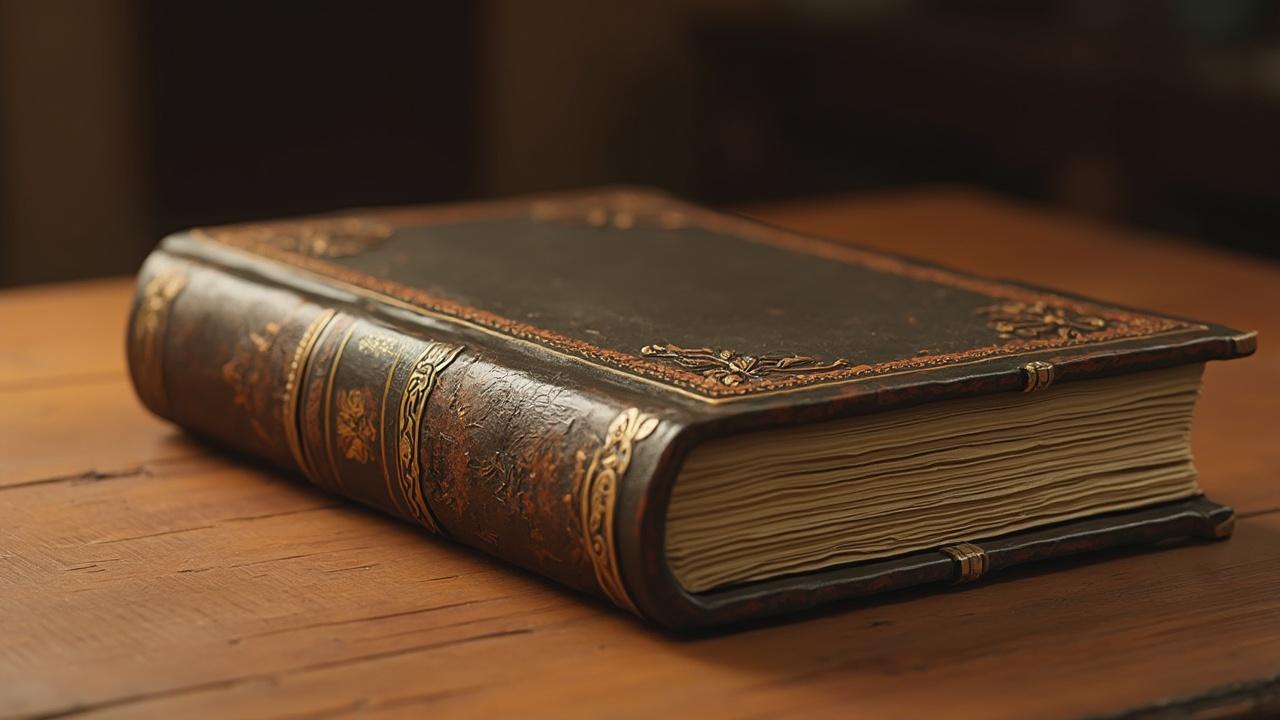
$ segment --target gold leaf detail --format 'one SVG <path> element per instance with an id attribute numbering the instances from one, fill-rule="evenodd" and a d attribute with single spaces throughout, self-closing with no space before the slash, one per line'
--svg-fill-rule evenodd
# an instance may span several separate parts
<path id="1" fill-rule="evenodd" d="M 619 485 L 631 462 L 633 445 L 649 437 L 658 427 L 659 421 L 657 417 L 643 413 L 636 408 L 630 408 L 619 414 L 610 425 L 602 444 L 595 452 L 587 469 L 581 490 L 579 511 L 585 541 L 600 589 L 618 606 L 640 614 L 626 592 L 617 561 L 614 525 L 614 513 Z"/>
<path id="2" fill-rule="evenodd" d="M 367 354 L 376 356 L 389 357 L 395 354 L 397 347 L 395 342 L 389 338 L 376 335 L 364 335 L 358 342 L 358 346 L 359 350 Z"/>
<path id="3" fill-rule="evenodd" d="M 531 206 L 531 214 L 534 221 L 542 223 L 584 224 L 596 227 L 610 227 L 620 230 L 629 230 L 637 228 L 671 230 L 689 227 L 692 223 L 692 217 L 676 200 L 660 195 L 622 191 L 602 196 L 538 201 Z"/>
<path id="4" fill-rule="evenodd" d="M 295 348 L 286 374 L 282 397 L 283 403 L 282 419 L 285 439 L 297 465 L 304 475 L 315 482 L 317 475 L 310 465 L 303 448 L 298 419 L 298 413 L 302 390 L 303 375 L 318 341 L 338 312 L 332 309 L 327 309 L 318 314 L 304 330 Z"/>
<path id="5" fill-rule="evenodd" d="M 231 358 L 221 366 L 222 379 L 233 390 L 233 403 L 251 412 L 257 411 L 252 402 L 253 392 L 268 371 L 268 360 L 266 356 L 281 328 L 278 323 L 268 322 L 260 332 L 251 332 L 236 345 Z"/>
<path id="6" fill-rule="evenodd" d="M 641 350 L 642 356 L 670 360 L 681 367 L 728 386 L 736 386 L 773 375 L 796 374 L 813 374 L 827 372 L 844 367 L 847 363 L 841 358 L 827 363 L 810 356 L 796 355 L 766 355 L 758 356 L 744 355 L 734 350 L 705 348 L 686 348 L 670 344 L 645 345 Z"/>
<path id="7" fill-rule="evenodd" d="M 454 360 L 461 351 L 461 347 L 432 342 L 417 358 L 412 366 L 401 399 L 397 422 L 397 455 L 398 485 L 414 519 L 437 533 L 442 532 L 430 509 L 422 485 L 423 480 L 420 459 L 421 426 L 426 411 L 427 401 L 437 381 L 438 373 Z"/>
<path id="8" fill-rule="evenodd" d="M 233 350 L 232 355 L 220 368 L 222 380 L 231 388 L 233 403 L 246 411 L 249 426 L 260 441 L 267 445 L 274 444 L 271 435 L 261 421 L 268 415 L 271 389 L 269 351 L 274 344 L 282 328 L 278 322 L 267 322 L 260 331 L 251 331 L 239 340 Z"/>
<path id="9" fill-rule="evenodd" d="M 163 377 L 163 352 L 164 332 L 172 302 L 186 286 L 188 276 L 180 270 L 163 270 L 150 279 L 143 289 L 134 321 L 132 338 L 137 364 L 135 375 L 138 379 L 139 391 L 152 407 L 163 409 L 168 404 Z"/>
<path id="10" fill-rule="evenodd" d="M 377 412 L 372 391 L 366 388 L 357 388 L 348 390 L 340 390 L 336 396 L 337 412 L 336 432 L 345 457 L 350 460 L 366 464 L 372 460 L 374 444 L 376 440 L 377 430 L 369 418 Z"/>
<path id="11" fill-rule="evenodd" d="M 310 257 L 337 258 L 360 254 L 380 244 L 392 235 L 394 228 L 388 223 L 366 217 L 338 217 L 248 224 L 206 229 L 202 231 L 220 241 L 242 246 L 265 246 Z"/>
<path id="12" fill-rule="evenodd" d="M 1076 339 L 1107 330 L 1111 323 L 1102 317 L 1078 312 L 1062 305 L 1054 305 L 1043 301 L 1033 302 L 1008 301 L 980 308 L 976 312 L 988 317 L 988 327 L 994 330 L 1004 339 L 1019 339 L 1028 340 L 1045 338 Z"/>

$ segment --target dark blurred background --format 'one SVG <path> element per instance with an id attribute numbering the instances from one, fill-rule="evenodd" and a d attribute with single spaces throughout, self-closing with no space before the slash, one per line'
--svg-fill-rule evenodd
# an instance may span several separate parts
<path id="1" fill-rule="evenodd" d="M 320 1 L 0 0 L 0 286 L 132 272 L 160 235 L 182 227 L 366 205 L 444 201 L 613 182 L 656 184 L 703 202 L 727 205 L 820 193 L 880 191 L 931 183 L 967 183 L 1112 221 L 1190 236 L 1249 252 L 1276 255 L 1280 228 L 1280 6 L 1263 0 L 905 0 L 742 2 L 724 0 L 415 2 L 382 0 Z"/>

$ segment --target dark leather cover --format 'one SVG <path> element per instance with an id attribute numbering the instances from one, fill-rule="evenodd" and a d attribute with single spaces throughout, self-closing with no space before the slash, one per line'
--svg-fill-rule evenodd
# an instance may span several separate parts
<path id="1" fill-rule="evenodd" d="M 314 483 L 613 602 L 668 627 L 691 627 L 790 611 L 828 601 L 954 578 L 960 561 L 932 551 L 691 596 L 674 581 L 663 558 L 664 509 L 681 462 L 693 446 L 707 438 L 971 396 L 1249 354 L 1255 335 L 1003 282 L 803 236 L 682 203 L 661 193 L 626 189 L 442 207 L 358 211 L 305 219 L 193 230 L 168 237 L 142 268 L 128 340 L 131 373 L 147 407 L 196 433 L 303 475 Z M 1195 499 L 978 542 L 991 570 L 1032 560 L 1182 535 L 1221 536 L 1229 526 L 1230 510 Z"/>

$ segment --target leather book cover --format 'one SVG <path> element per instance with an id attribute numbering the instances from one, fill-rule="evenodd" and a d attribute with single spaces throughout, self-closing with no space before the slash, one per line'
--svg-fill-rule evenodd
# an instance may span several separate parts
<path id="1" fill-rule="evenodd" d="M 316 484 L 616 604 L 666 627 L 690 628 L 802 609 L 841 598 L 972 577 L 1031 560 L 1180 536 L 1222 537 L 1230 531 L 1232 512 L 1201 497 L 978 541 L 963 552 L 945 548 L 699 593 L 683 591 L 666 566 L 663 543 L 664 510 L 683 460 L 698 442 L 742 432 L 778 428 L 961 398 L 1246 355 L 1254 350 L 1254 334 L 990 279 L 793 233 L 687 204 L 657 191 L 621 189 L 435 207 L 361 210 L 316 217 L 191 230 L 167 237 L 142 268 L 127 343 L 133 383 L 148 408 L 194 433 L 266 460 Z"/>

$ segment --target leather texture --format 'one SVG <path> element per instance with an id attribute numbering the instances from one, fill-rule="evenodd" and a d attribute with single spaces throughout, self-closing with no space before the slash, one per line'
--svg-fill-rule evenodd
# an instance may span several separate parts
<path id="1" fill-rule="evenodd" d="M 1249 354 L 1252 334 L 997 281 L 801 236 L 699 208 L 652 191 L 624 189 L 444 207 L 360 211 L 313 218 L 194 230 L 167 238 L 142 269 L 128 340 L 130 366 L 139 395 L 153 411 L 217 443 L 264 459 L 321 486 L 625 607 L 668 627 L 689 628 L 807 608 L 822 602 L 952 578 L 957 561 L 938 551 L 693 596 L 681 590 L 666 567 L 663 546 L 665 508 L 683 457 L 707 438 L 995 392 L 1023 391 L 1031 380 L 1061 382 Z M 1057 555 L 1184 535 L 1214 535 L 1230 512 L 1202 499 L 983 542 L 988 570 Z"/>

